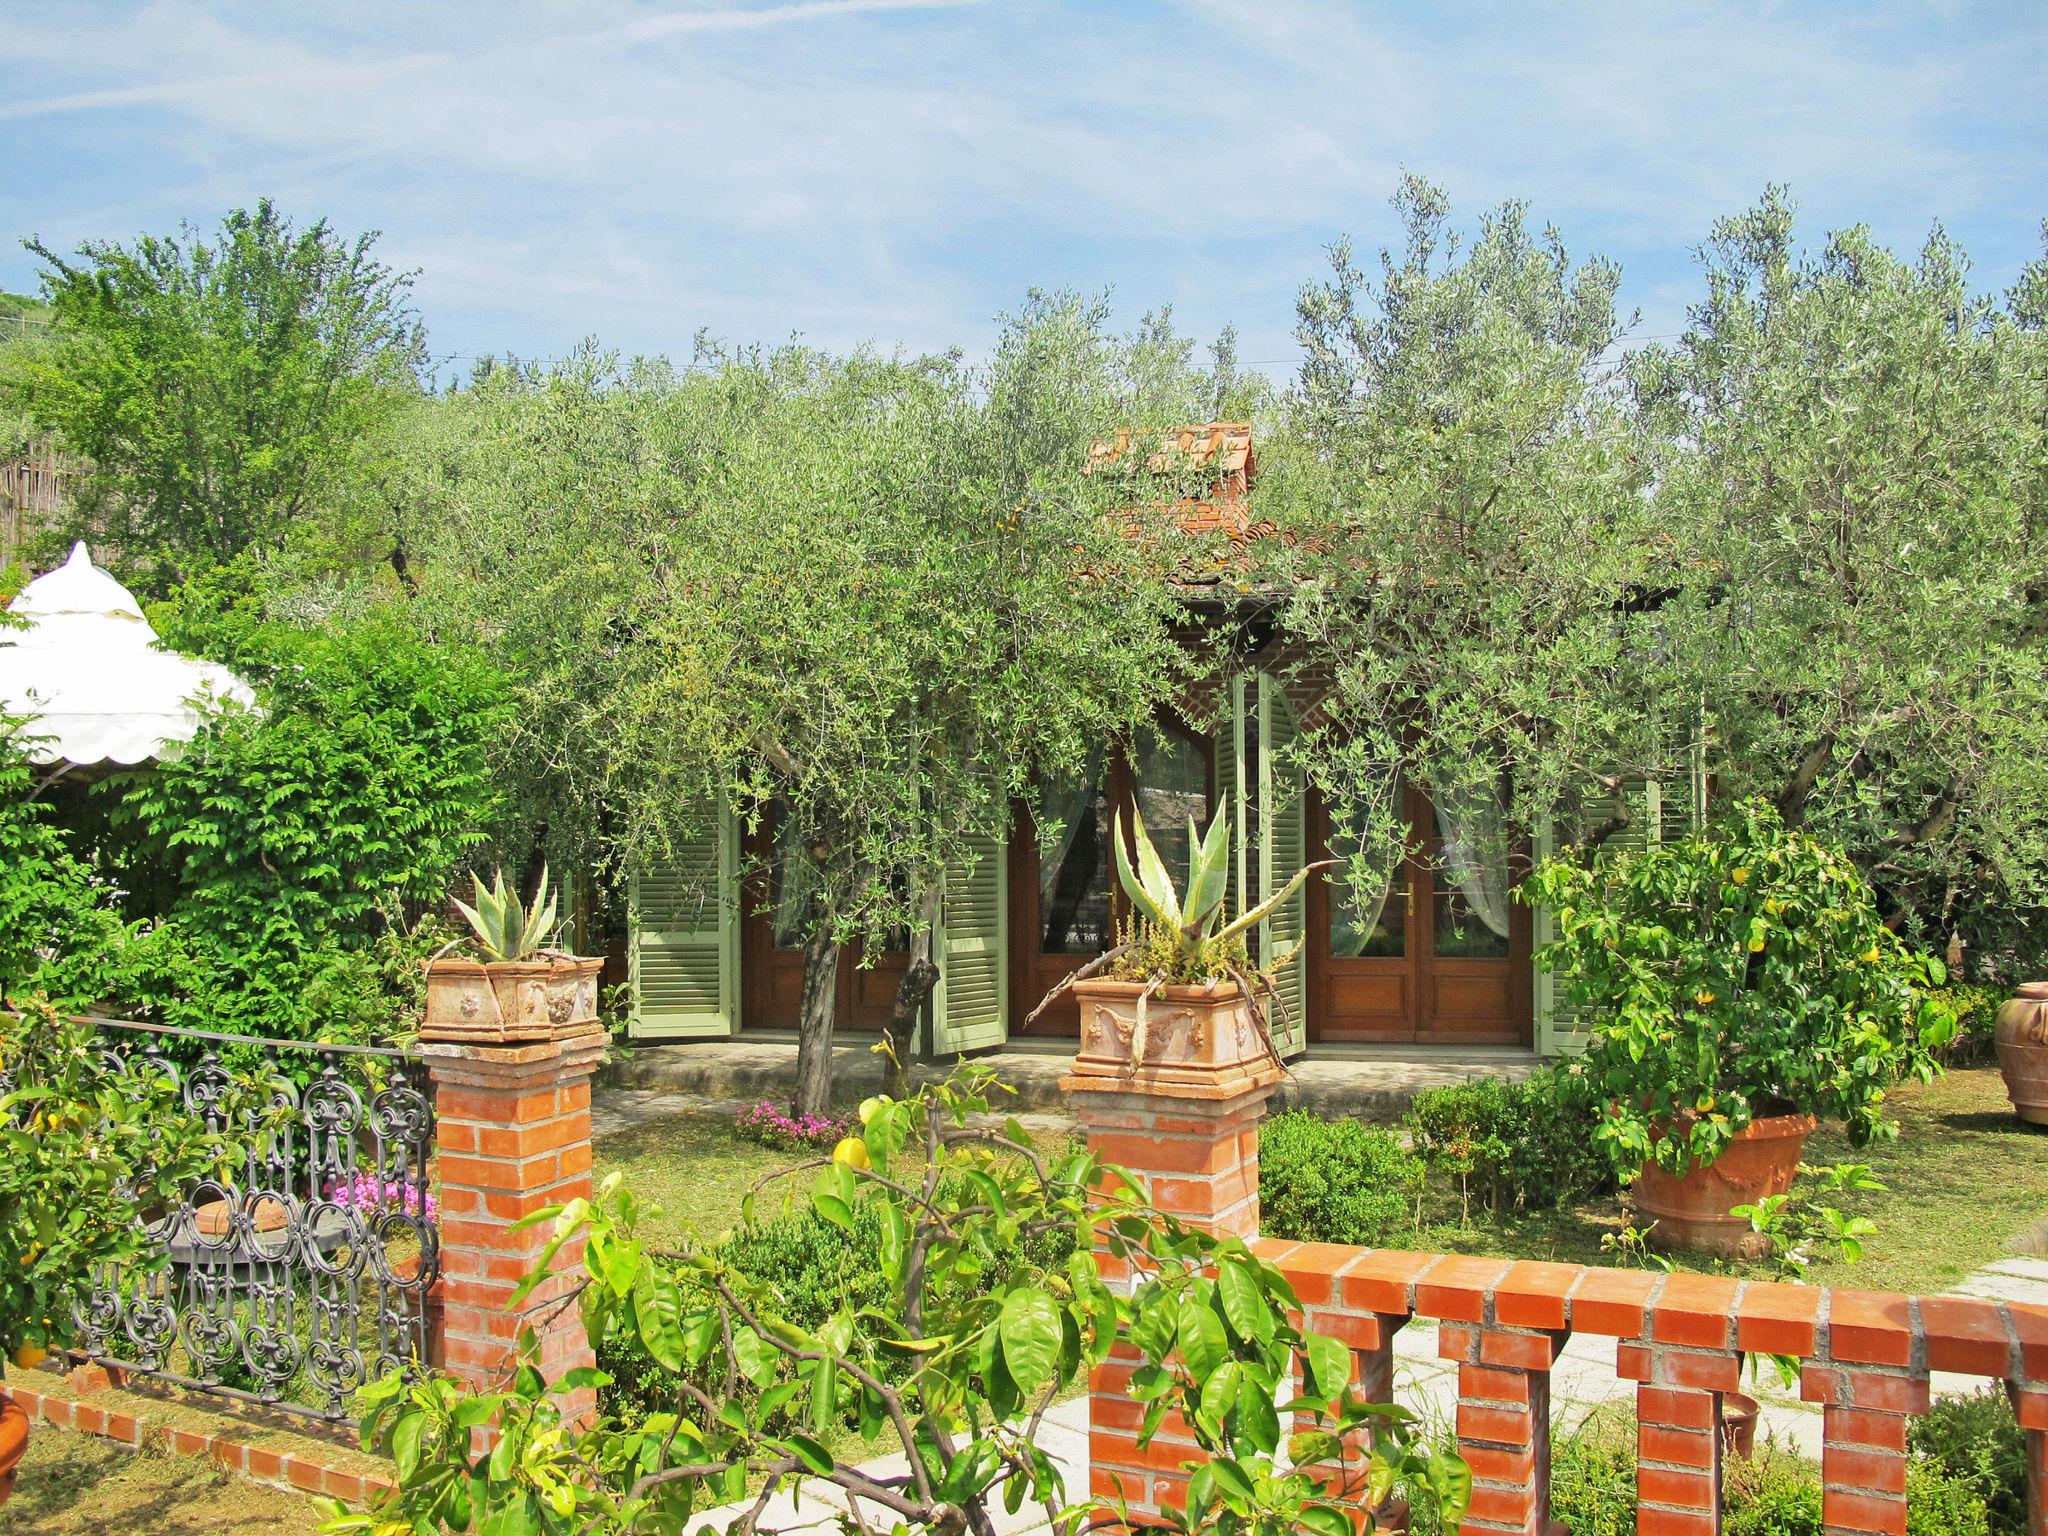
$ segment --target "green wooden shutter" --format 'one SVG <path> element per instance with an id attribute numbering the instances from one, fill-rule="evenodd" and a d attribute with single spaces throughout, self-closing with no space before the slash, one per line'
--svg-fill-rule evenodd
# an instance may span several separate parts
<path id="1" fill-rule="evenodd" d="M 1278 679 L 1261 671 L 1256 678 L 1259 745 L 1257 888 L 1261 902 L 1275 893 L 1307 862 L 1304 782 L 1300 767 L 1285 760 L 1285 752 L 1299 733 L 1298 721 Z M 1307 1046 L 1305 953 L 1297 953 L 1274 980 L 1279 1005 L 1272 1009 L 1275 1041 L 1284 1057 L 1297 1054 Z M 1307 892 L 1304 884 L 1260 924 L 1259 959 L 1269 966 L 1300 944 L 1307 930 Z"/>
<path id="2" fill-rule="evenodd" d="M 1215 728 L 1214 745 L 1217 803 L 1221 807 L 1227 797 L 1227 810 L 1231 820 L 1231 867 L 1225 890 L 1222 921 L 1228 923 L 1243 909 L 1241 897 L 1247 886 L 1248 826 L 1245 759 L 1239 748 L 1245 728 L 1245 682 L 1241 675 L 1232 678 L 1226 690 L 1224 707 Z"/>
<path id="3" fill-rule="evenodd" d="M 933 951 L 941 972 L 932 997 L 932 1047 L 935 1054 L 950 1054 L 1000 1045 L 1008 1036 L 1007 915 L 1007 849 L 1002 839 L 976 839 L 978 855 L 971 864 L 958 860 L 947 865 L 939 931 L 934 935 Z"/>
<path id="4" fill-rule="evenodd" d="M 727 809 L 717 831 L 679 846 L 674 857 L 637 872 L 630 882 L 631 976 L 633 1006 L 628 1035 L 650 1040 L 731 1036 L 737 1029 L 739 1008 L 739 910 L 736 892 L 738 832 L 735 816 Z"/>

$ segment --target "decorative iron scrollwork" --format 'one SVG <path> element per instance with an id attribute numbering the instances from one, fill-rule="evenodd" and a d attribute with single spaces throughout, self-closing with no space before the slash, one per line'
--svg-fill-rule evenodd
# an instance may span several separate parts
<path id="1" fill-rule="evenodd" d="M 426 1297 L 438 1274 L 438 1223 L 427 1172 L 434 1139 L 433 1107 L 422 1063 L 404 1053 L 214 1035 L 109 1021 L 104 1062 L 116 1074 L 163 1073 L 178 1085 L 186 1109 L 247 1147 L 235 1176 L 194 1185 L 171 1208 L 138 1213 L 138 1221 L 167 1262 L 153 1269 L 108 1267 L 76 1315 L 84 1351 L 106 1363 L 324 1419 L 345 1420 L 355 1391 L 393 1369 L 421 1369 L 428 1356 Z M 236 1089 L 245 1061 L 258 1055 L 280 1084 L 264 1109 Z M 184 1034 L 206 1046 L 183 1070 L 166 1052 L 165 1040 Z M 219 1045 L 236 1047 L 232 1068 L 221 1059 Z"/>

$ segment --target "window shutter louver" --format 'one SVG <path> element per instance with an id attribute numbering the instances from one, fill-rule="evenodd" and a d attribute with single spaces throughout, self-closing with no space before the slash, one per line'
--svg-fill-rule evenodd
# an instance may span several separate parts
<path id="1" fill-rule="evenodd" d="M 1007 849 L 1002 839 L 974 839 L 977 855 L 971 866 L 964 860 L 947 863 L 940 926 L 932 943 L 941 974 L 932 994 L 932 1049 L 942 1055 L 999 1046 L 1007 1037 L 1008 1010 L 1007 923 Z"/>
<path id="2" fill-rule="evenodd" d="M 729 809 L 721 816 L 717 831 L 678 845 L 672 856 L 635 873 L 629 884 L 632 1012 L 628 1030 L 630 1038 L 652 1040 L 730 1036 L 736 1031 L 738 1014 L 738 913 L 736 886 L 738 838 L 736 820 Z"/>
<path id="3" fill-rule="evenodd" d="M 1306 862 L 1306 801 L 1302 771 L 1284 756 L 1300 731 L 1297 718 L 1278 679 L 1262 672 L 1256 678 L 1259 733 L 1257 887 L 1260 902 L 1277 892 Z M 1297 953 L 1274 979 L 1275 999 L 1267 1004 L 1275 1042 L 1282 1056 L 1298 1055 L 1306 1046 L 1306 952 Z M 1268 967 L 1299 945 L 1307 930 L 1307 892 L 1304 884 L 1260 924 L 1257 960 Z"/>

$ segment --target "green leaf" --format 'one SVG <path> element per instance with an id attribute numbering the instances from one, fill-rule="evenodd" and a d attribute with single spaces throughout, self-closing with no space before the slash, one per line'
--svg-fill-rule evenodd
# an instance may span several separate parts
<path id="1" fill-rule="evenodd" d="M 673 1280 L 655 1263 L 642 1265 L 635 1282 L 634 1309 L 641 1341 L 656 1362 L 672 1372 L 684 1366 L 687 1352 L 681 1324 L 682 1314 L 681 1295 Z"/>
<path id="2" fill-rule="evenodd" d="M 834 1470 L 834 1462 L 824 1446 L 811 1436 L 800 1433 L 791 1433 L 782 1440 L 808 1471 L 820 1475 L 828 1475 Z"/>
<path id="3" fill-rule="evenodd" d="M 1249 1270 L 1247 1260 L 1234 1256 L 1226 1256 L 1218 1263 L 1217 1278 L 1223 1313 L 1233 1333 L 1244 1343 L 1271 1337 L 1272 1319 L 1256 1277 Z"/>
<path id="4" fill-rule="evenodd" d="M 997 1325 L 1006 1368 L 1019 1389 L 1028 1396 L 1052 1382 L 1062 1337 L 1058 1309 L 1050 1296 L 1037 1288 L 1025 1287 L 1011 1292 L 1003 1301 Z"/>
<path id="5" fill-rule="evenodd" d="M 1198 1383 L 1206 1380 L 1220 1365 L 1227 1354 L 1228 1346 L 1223 1324 L 1212 1309 L 1191 1291 L 1182 1297 L 1177 1330 L 1177 1341 L 1183 1362 Z"/>
<path id="6" fill-rule="evenodd" d="M 1341 1341 L 1325 1335 L 1309 1333 L 1304 1336 L 1304 1349 L 1307 1359 L 1309 1381 L 1315 1396 L 1327 1400 L 1336 1400 L 1350 1383 L 1352 1364 L 1352 1351 Z"/>

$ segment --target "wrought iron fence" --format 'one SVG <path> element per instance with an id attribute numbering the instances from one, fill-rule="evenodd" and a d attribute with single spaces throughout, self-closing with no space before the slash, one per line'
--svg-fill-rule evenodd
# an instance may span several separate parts
<path id="1" fill-rule="evenodd" d="M 404 1052 L 361 1046 L 317 1045 L 110 1020 L 100 1022 L 106 1067 L 117 1074 L 169 1073 L 187 1111 L 247 1149 L 236 1176 L 196 1185 L 171 1207 L 137 1214 L 165 1262 L 151 1267 L 107 1268 L 78 1319 L 80 1347 L 95 1360 L 185 1386 L 326 1420 L 345 1420 L 356 1389 L 391 1370 L 421 1368 L 429 1354 L 429 1293 L 438 1274 L 438 1209 L 429 1184 L 434 1135 L 433 1099 L 422 1061 Z M 230 1090 L 251 1070 L 274 1081 L 264 1105 Z"/>

